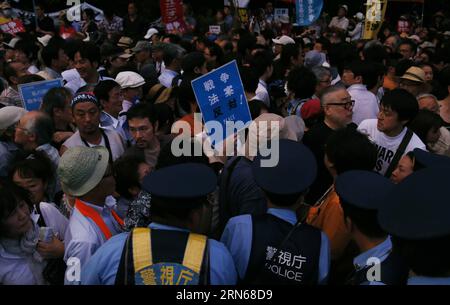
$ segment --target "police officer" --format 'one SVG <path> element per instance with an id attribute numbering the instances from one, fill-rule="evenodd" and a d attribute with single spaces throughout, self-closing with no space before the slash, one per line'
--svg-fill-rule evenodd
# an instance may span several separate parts
<path id="1" fill-rule="evenodd" d="M 349 276 L 346 284 L 357 285 L 395 285 L 406 284 L 408 273 L 408 269 L 401 258 L 392 251 L 392 246 L 391 239 L 386 232 L 381 229 L 377 218 L 378 210 L 383 203 L 383 198 L 395 185 L 386 178 L 376 173 L 367 171 L 353 170 L 344 173 L 337 177 L 335 185 L 341 204 L 344 213 L 345 223 L 352 238 L 361 253 L 353 259 L 354 271 Z"/>
<path id="2" fill-rule="evenodd" d="M 236 283 L 237 276 L 231 255 L 222 243 L 209 239 L 205 235 L 190 233 L 202 231 L 203 218 L 207 213 L 208 202 L 206 196 L 215 190 L 217 183 L 217 178 L 213 170 L 204 164 L 194 163 L 184 163 L 159 169 L 149 174 L 143 181 L 143 189 L 152 194 L 151 211 L 153 221 L 148 228 L 136 228 L 129 234 L 121 234 L 107 242 L 104 247 L 100 248 L 84 268 L 82 274 L 82 284 L 90 284 L 165 285 L 188 284 L 224 284 L 231 285 Z"/>
<path id="3" fill-rule="evenodd" d="M 273 167 L 264 167 L 264 158 L 260 156 L 256 157 L 252 165 L 252 170 L 256 183 L 264 192 L 268 202 L 268 212 L 262 215 L 243 215 L 231 218 L 226 226 L 221 240 L 228 248 L 233 256 L 240 279 L 243 283 L 260 284 L 314 284 L 326 282 L 329 270 L 329 243 L 325 234 L 309 225 L 298 222 L 296 214 L 296 210 L 302 205 L 305 193 L 316 177 L 317 169 L 315 159 L 310 150 L 300 143 L 288 140 L 279 140 L 271 145 L 279 145 L 279 157 L 278 164 Z"/>
<path id="4" fill-rule="evenodd" d="M 438 166 L 432 166 L 415 172 L 392 190 L 385 199 L 386 204 L 380 209 L 378 217 L 381 227 L 392 235 L 394 246 L 409 266 L 409 274 L 408 285 L 450 285 L 450 227 L 450 206 L 448 198 L 448 187 L 450 183 L 449 169 L 448 165 L 442 164 Z"/>

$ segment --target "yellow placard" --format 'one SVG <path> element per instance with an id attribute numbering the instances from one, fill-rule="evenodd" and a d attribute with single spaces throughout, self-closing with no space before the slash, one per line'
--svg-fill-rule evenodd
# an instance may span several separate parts
<path id="1" fill-rule="evenodd" d="M 374 39 L 377 35 L 384 20 L 386 9 L 388 4 L 388 0 L 367 0 L 366 7 L 367 5 L 366 15 L 366 19 L 364 28 L 364 32 L 363 39 Z"/>

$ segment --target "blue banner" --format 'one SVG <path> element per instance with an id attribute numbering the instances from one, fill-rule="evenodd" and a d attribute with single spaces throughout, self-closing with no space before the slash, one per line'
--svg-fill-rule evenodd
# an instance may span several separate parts
<path id="1" fill-rule="evenodd" d="M 323 7 L 323 0 L 296 0 L 296 23 L 301 26 L 309 26 L 319 18 Z"/>
<path id="2" fill-rule="evenodd" d="M 63 79 L 55 79 L 57 80 L 42 81 L 19 85 L 18 88 L 23 104 L 23 107 L 28 111 L 39 110 L 42 103 L 43 98 L 50 89 L 63 86 Z"/>
<path id="3" fill-rule="evenodd" d="M 227 122 L 239 123 L 242 129 L 248 126 L 252 121 L 249 109 L 241 79 L 238 69 L 236 61 L 233 61 L 217 69 L 192 81 L 192 87 L 194 91 L 197 102 L 200 108 L 208 135 L 212 135 L 212 130 L 221 127 L 223 134 L 221 138 L 223 140 L 232 135 L 227 133 Z"/>

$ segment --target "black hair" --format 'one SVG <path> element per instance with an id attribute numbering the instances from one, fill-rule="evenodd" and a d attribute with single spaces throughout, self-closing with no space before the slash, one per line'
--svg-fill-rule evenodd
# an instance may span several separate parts
<path id="1" fill-rule="evenodd" d="M 200 68 L 205 64 L 206 60 L 205 56 L 200 52 L 197 51 L 189 53 L 183 57 L 182 61 L 181 66 L 183 70 L 183 73 L 192 74 L 194 74 L 194 69 L 196 68 Z"/>
<path id="2" fill-rule="evenodd" d="M 31 155 L 25 159 L 20 160 L 14 163 L 10 169 L 9 174 L 11 182 L 16 171 L 21 178 L 35 178 L 43 180 L 43 182 L 50 182 L 54 177 L 54 171 L 50 169 L 54 167 L 51 161 L 44 152 L 36 151 Z"/>
<path id="3" fill-rule="evenodd" d="M 416 54 L 417 50 L 417 46 L 412 40 L 408 39 L 401 41 L 398 46 L 398 50 L 399 49 L 401 45 L 409 45 L 413 53 Z"/>
<path id="4" fill-rule="evenodd" d="M 404 258 L 406 263 L 415 274 L 419 276 L 436 277 L 448 277 L 450 270 L 450 262 L 448 258 L 450 255 L 450 235 L 447 236 L 425 240 L 408 240 L 394 236 L 392 236 L 393 249 L 402 257 Z"/>
<path id="5" fill-rule="evenodd" d="M 11 65 L 15 62 L 5 62 L 3 65 L 3 76 L 8 83 L 11 84 L 11 80 L 9 80 L 13 77 L 17 77 L 17 73 L 15 69 Z"/>
<path id="6" fill-rule="evenodd" d="M 95 19 L 96 14 L 95 13 L 92 9 L 88 8 L 83 11 L 87 16 L 89 18 L 92 20 L 96 20 Z"/>
<path id="7" fill-rule="evenodd" d="M 273 61 L 272 57 L 268 51 L 264 51 L 263 50 L 256 52 L 252 58 L 251 63 L 250 63 L 252 70 L 253 68 L 259 79 L 263 74 L 264 74 L 269 67 L 273 65 Z"/>
<path id="8" fill-rule="evenodd" d="M 0 183 L 0 237 L 4 237 L 5 233 L 9 230 L 4 225 L 4 221 L 11 215 L 22 201 L 26 202 L 30 209 L 33 205 L 30 199 L 28 192 L 9 181 L 5 181 Z"/>
<path id="9" fill-rule="evenodd" d="M 26 74 L 28 75 L 24 75 L 18 78 L 18 84 L 25 84 L 35 82 L 44 81 L 46 80 L 42 77 L 36 74 Z"/>
<path id="10" fill-rule="evenodd" d="M 351 170 L 364 170 L 371 171 L 375 168 L 377 157 L 377 150 L 375 145 L 369 140 L 367 136 L 363 134 L 351 127 L 345 127 L 347 128 L 340 129 L 333 132 L 328 139 L 325 146 L 325 152 L 328 159 L 333 165 L 338 175 Z"/>
<path id="11" fill-rule="evenodd" d="M 39 50 L 39 49 L 34 40 L 30 39 L 20 39 L 16 44 L 14 48 L 25 53 L 30 62 L 35 61 L 37 58 L 37 54 Z"/>
<path id="12" fill-rule="evenodd" d="M 130 108 L 127 112 L 126 115 L 128 121 L 133 120 L 131 119 L 137 118 L 141 119 L 148 118 L 148 119 L 153 126 L 156 123 L 158 118 L 157 117 L 155 111 L 153 111 L 153 105 L 148 104 L 144 103 L 138 103 Z"/>
<path id="13" fill-rule="evenodd" d="M 408 59 L 402 59 L 396 64 L 395 69 L 395 75 L 399 77 L 403 76 L 410 67 L 414 66 L 414 62 L 412 60 Z"/>
<path id="14" fill-rule="evenodd" d="M 198 163 L 206 165 L 209 165 L 209 161 L 208 157 L 204 154 L 203 149 L 201 149 L 202 152 L 200 156 L 193 156 L 187 155 L 175 156 L 172 151 L 171 147 L 174 140 L 173 138 L 169 143 L 162 147 L 155 168 L 155 170 L 173 165 L 181 164 L 186 163 Z M 180 144 L 180 150 L 183 150 L 184 144 L 189 143 L 191 152 L 195 152 L 195 147 L 199 148 L 198 145 L 202 147 L 202 143 L 195 140 L 194 138 L 186 137 Z"/>
<path id="15" fill-rule="evenodd" d="M 291 64 L 291 59 L 292 57 L 297 58 L 299 53 L 301 50 L 301 45 L 296 43 L 292 44 L 284 45 L 281 52 L 280 57 L 280 62 L 284 68 L 288 68 Z"/>
<path id="16" fill-rule="evenodd" d="M 363 48 L 363 52 L 364 60 L 365 60 L 369 62 L 374 62 L 378 63 L 383 64 L 386 59 L 387 59 L 388 55 L 383 45 L 379 44 L 374 44 L 370 46 L 364 49 Z"/>
<path id="17" fill-rule="evenodd" d="M 64 109 L 66 105 L 67 100 L 69 100 L 69 104 L 73 96 L 70 90 L 64 87 L 59 88 L 52 88 L 44 95 L 40 110 L 44 112 L 53 118 L 55 108 L 60 109 Z"/>
<path id="18" fill-rule="evenodd" d="M 249 101 L 248 102 L 249 107 L 252 119 L 253 120 L 260 116 L 261 115 L 261 111 L 264 109 L 268 111 L 270 111 L 269 110 L 263 101 L 254 99 Z"/>
<path id="19" fill-rule="evenodd" d="M 174 113 L 172 109 L 168 104 L 164 103 L 153 104 L 153 111 L 155 112 L 155 116 L 157 117 L 158 126 L 160 130 L 165 126 L 167 126 L 171 127 L 174 122 Z"/>
<path id="20" fill-rule="evenodd" d="M 364 60 L 366 61 L 355 61 L 351 63 L 344 68 L 353 72 L 354 76 L 362 76 L 362 82 L 367 88 L 369 90 L 376 86 L 378 82 L 379 77 L 384 74 L 384 66 L 377 62 L 371 62 Z"/>
<path id="21" fill-rule="evenodd" d="M 64 50 L 65 44 L 63 39 L 57 36 L 55 36 L 49 41 L 48 45 L 43 48 L 41 52 L 41 56 L 42 60 L 46 67 L 47 67 L 51 68 L 52 64 L 52 60 L 57 60 L 59 57 L 59 50 L 62 49 Z"/>
<path id="22" fill-rule="evenodd" d="M 73 61 L 76 53 L 81 49 L 84 43 L 83 41 L 77 40 L 72 40 L 70 39 L 66 41 L 65 47 L 65 51 L 69 58 Z"/>
<path id="23" fill-rule="evenodd" d="M 101 60 L 100 49 L 98 46 L 93 43 L 89 42 L 83 42 L 83 43 L 80 47 L 75 53 L 79 52 L 81 57 L 81 58 L 89 60 L 92 65 L 95 61 L 99 66 L 101 64 Z"/>
<path id="24" fill-rule="evenodd" d="M 254 70 L 249 67 L 244 66 L 239 68 L 239 71 L 243 85 L 245 91 L 248 92 L 255 93 L 257 89 L 259 83 L 259 79 L 257 75 Z"/>
<path id="25" fill-rule="evenodd" d="M 326 38 L 325 37 L 321 37 L 315 41 L 317 42 L 315 43 L 318 43 L 322 45 L 322 50 L 328 51 L 329 50 L 331 46 L 331 42 Z"/>
<path id="26" fill-rule="evenodd" d="M 409 122 L 416 116 L 419 110 L 418 103 L 416 99 L 412 94 L 407 91 L 403 89 L 398 88 L 393 90 L 386 93 L 383 97 L 381 101 L 381 105 L 389 108 L 397 113 L 399 121 L 405 120 Z"/>
<path id="27" fill-rule="evenodd" d="M 129 188 L 134 187 L 142 188 L 139 182 L 139 176 L 138 171 L 140 163 L 145 163 L 145 159 L 139 155 L 128 155 L 122 157 L 115 161 L 113 166 L 115 181 L 116 179 L 116 190 L 120 196 L 132 201 L 133 197 L 129 192 Z"/>
<path id="28" fill-rule="evenodd" d="M 174 91 L 175 89 L 174 95 L 176 96 L 177 104 L 181 109 L 182 110 L 187 113 L 192 113 L 191 104 L 196 103 L 196 98 L 193 90 L 191 84 L 191 80 L 192 82 L 193 78 L 187 78 L 183 78 L 183 79 L 179 86 L 173 89 Z M 177 115 L 181 115 L 178 112 Z"/>
<path id="29" fill-rule="evenodd" d="M 296 67 L 289 72 L 287 80 L 287 86 L 288 90 L 295 93 L 295 98 L 300 99 L 304 99 L 311 98 L 315 91 L 317 81 L 316 77 L 312 71 L 303 66 L 299 66 L 301 67 Z"/>
<path id="30" fill-rule="evenodd" d="M 107 101 L 109 101 L 110 96 L 109 95 L 112 89 L 113 89 L 120 86 L 116 81 L 112 80 L 106 80 L 99 82 L 99 84 L 95 86 L 94 90 L 94 94 L 99 102 L 101 103 L 102 100 Z"/>
<path id="31" fill-rule="evenodd" d="M 363 209 L 350 204 L 345 201 L 341 199 L 341 204 L 343 211 L 344 215 L 344 219 L 350 218 L 352 222 L 358 229 L 361 233 L 370 238 L 384 238 L 388 235 L 380 226 L 377 218 L 378 212 L 377 210 L 373 210 Z"/>
<path id="32" fill-rule="evenodd" d="M 434 129 L 438 129 L 443 126 L 443 121 L 441 117 L 437 114 L 427 109 L 420 109 L 414 119 L 409 123 L 408 127 L 421 139 L 423 143 L 427 143 L 427 135 L 430 130 Z"/>

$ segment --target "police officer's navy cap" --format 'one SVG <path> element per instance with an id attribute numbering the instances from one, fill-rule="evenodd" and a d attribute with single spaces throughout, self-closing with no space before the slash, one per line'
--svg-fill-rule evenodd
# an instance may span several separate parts
<path id="1" fill-rule="evenodd" d="M 211 193 L 214 191 L 217 185 L 217 177 L 214 171 L 206 165 L 198 163 L 185 163 L 159 169 L 146 176 L 143 181 L 143 189 L 152 195 L 167 198 L 192 198 L 201 197 Z"/>
<path id="2" fill-rule="evenodd" d="M 377 210 L 380 208 L 387 193 L 393 189 L 394 185 L 390 180 L 374 172 L 357 170 L 349 171 L 342 174 L 337 177 L 335 185 L 336 193 L 338 194 L 342 201 L 358 208 L 369 210 Z"/>
<path id="3" fill-rule="evenodd" d="M 263 157 L 259 155 L 253 160 L 252 169 L 254 178 L 258 186 L 262 189 L 275 194 L 285 195 L 289 195 L 303 192 L 312 184 L 316 177 L 317 171 L 317 167 L 315 158 L 311 151 L 304 145 L 295 141 L 282 139 L 277 143 L 272 141 L 272 145 L 279 145 L 279 161 L 277 165 L 273 167 L 265 167 L 261 166 L 261 161 L 273 158 L 273 156 Z"/>
<path id="4" fill-rule="evenodd" d="M 431 167 L 416 172 L 406 178 L 390 192 L 385 199 L 385 203 L 378 213 L 379 222 L 382 228 L 392 235 L 409 240 L 423 240 L 442 237 L 450 235 L 450 202 L 448 194 L 448 190 L 450 183 L 450 178 L 448 168 L 436 167 Z"/>
<path id="5" fill-rule="evenodd" d="M 450 159 L 449 157 L 432 153 L 417 148 L 413 151 L 415 159 L 415 160 L 424 167 L 429 168 L 427 167 L 437 166 L 437 167 L 441 166 L 445 166 L 450 167 Z"/>

